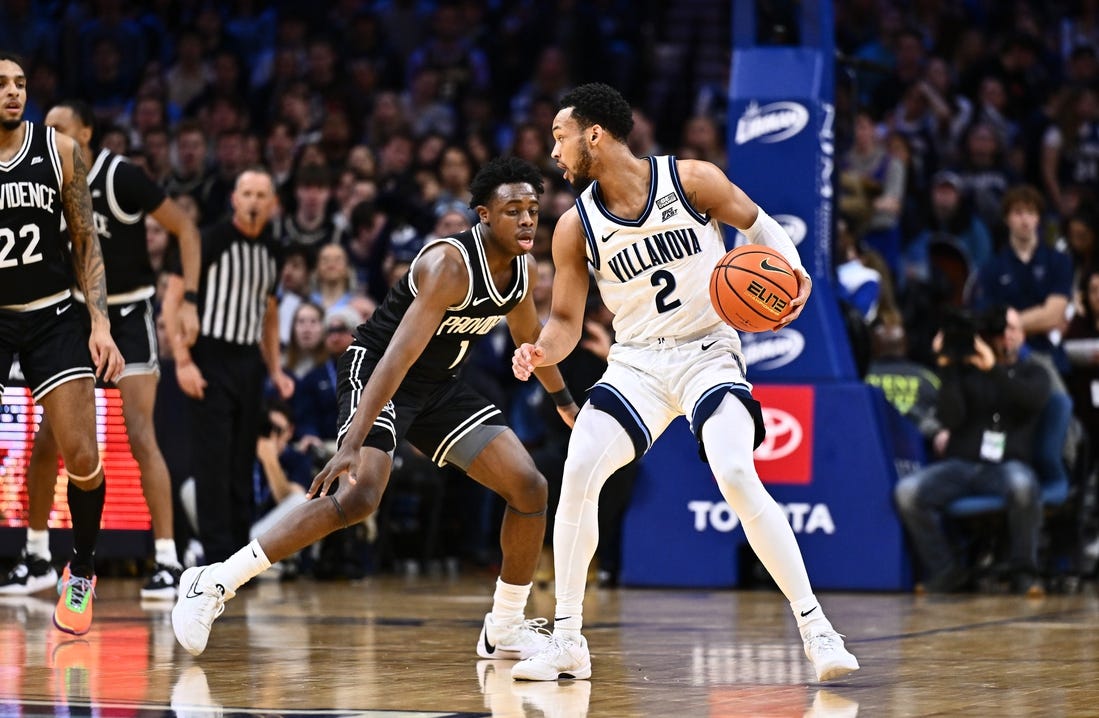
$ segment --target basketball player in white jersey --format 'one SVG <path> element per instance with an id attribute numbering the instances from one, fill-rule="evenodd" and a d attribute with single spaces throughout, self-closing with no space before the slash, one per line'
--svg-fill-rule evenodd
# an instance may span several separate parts
<path id="1" fill-rule="evenodd" d="M 617 91 L 603 84 L 587 84 L 565 95 L 553 124 L 553 155 L 568 181 L 581 192 L 575 206 L 560 218 L 551 241 L 556 269 L 551 315 L 535 344 L 521 344 L 513 358 L 514 375 L 525 381 L 536 367 L 554 364 L 566 357 L 580 338 L 591 264 L 603 301 L 613 313 L 616 338 L 605 375 L 593 388 L 572 432 L 554 531 L 554 548 L 557 603 L 553 638 L 539 654 L 515 664 L 512 677 L 531 681 L 591 677 L 591 664 L 586 640 L 581 634 L 586 571 L 598 543 L 597 502 L 602 485 L 613 472 L 645 452 L 676 416 L 685 415 L 725 499 L 739 517 L 751 546 L 789 602 L 819 681 L 841 677 L 859 668 L 813 594 L 801 554 L 785 514 L 765 490 L 755 471 L 752 453 L 765 436 L 760 406 L 751 396 L 738 334 L 720 320 L 710 303 L 707 289 L 712 269 L 726 251 L 719 222 L 738 228 L 750 241 L 778 249 L 795 269 L 801 288 L 782 327 L 798 317 L 810 293 L 811 281 L 789 236 L 714 164 L 671 157 L 636 158 L 625 144 L 633 124 L 630 106 Z"/>

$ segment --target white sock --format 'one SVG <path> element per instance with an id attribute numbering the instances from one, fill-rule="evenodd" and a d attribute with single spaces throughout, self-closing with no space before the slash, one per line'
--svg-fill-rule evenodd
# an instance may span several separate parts
<path id="1" fill-rule="evenodd" d="M 252 541 L 234 554 L 212 571 L 211 578 L 215 584 L 219 584 L 225 589 L 226 593 L 234 593 L 242 585 L 271 566 L 271 563 L 265 554 L 257 539 Z"/>
<path id="2" fill-rule="evenodd" d="M 27 528 L 26 549 L 27 554 L 36 556 L 49 561 L 52 557 L 49 547 L 49 530 L 35 530 Z"/>
<path id="3" fill-rule="evenodd" d="M 523 621 L 525 608 L 528 599 L 532 584 L 520 585 L 509 584 L 498 578 L 494 595 L 492 614 L 493 623 L 500 627 L 515 625 Z"/>
<path id="4" fill-rule="evenodd" d="M 176 547 L 174 539 L 170 538 L 162 538 L 154 540 L 155 556 L 155 561 L 159 564 L 174 568 L 179 568 L 180 566 L 177 555 Z"/>
<path id="5" fill-rule="evenodd" d="M 804 636 L 808 627 L 817 630 L 832 630 L 831 624 L 825 616 L 822 608 L 814 595 L 811 595 L 790 603 L 791 609 L 800 632 Z"/>
<path id="6" fill-rule="evenodd" d="M 582 611 L 582 606 L 566 606 L 558 603 L 555 612 L 553 634 L 577 643 L 580 639 L 583 620 Z"/>

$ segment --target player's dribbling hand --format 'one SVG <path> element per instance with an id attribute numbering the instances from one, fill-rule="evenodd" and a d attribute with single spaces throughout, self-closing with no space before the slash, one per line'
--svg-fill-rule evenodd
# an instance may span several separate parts
<path id="1" fill-rule="evenodd" d="M 797 296 L 790 303 L 790 309 L 786 316 L 774 327 L 772 331 L 777 331 L 787 326 L 799 317 L 807 301 L 812 290 L 812 281 L 807 272 L 799 268 L 794 270 L 799 280 L 799 291 Z"/>
<path id="2" fill-rule="evenodd" d="M 93 327 L 89 339 L 89 348 L 94 365 L 96 376 L 107 382 L 113 382 L 120 376 L 124 368 L 124 360 L 112 337 L 111 337 L 109 326 L 105 329 L 101 327 Z"/>
<path id="3" fill-rule="evenodd" d="M 359 460 L 359 453 L 356 442 L 344 441 L 333 457 L 326 464 L 316 476 L 305 495 L 307 500 L 315 497 L 327 495 L 332 484 L 341 474 L 347 474 L 348 479 L 351 484 L 356 483 Z"/>
<path id="4" fill-rule="evenodd" d="M 528 380 L 532 374 L 535 368 L 541 365 L 545 358 L 545 353 L 541 348 L 529 343 L 523 343 L 514 351 L 512 364 L 513 366 L 513 373 L 517 379 L 524 381 Z"/>

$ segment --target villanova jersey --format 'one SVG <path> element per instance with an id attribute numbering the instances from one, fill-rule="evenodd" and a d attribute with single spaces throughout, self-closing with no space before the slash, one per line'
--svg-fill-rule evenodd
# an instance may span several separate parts
<path id="1" fill-rule="evenodd" d="M 481 224 L 452 237 L 442 238 L 426 246 L 417 254 L 408 271 L 390 290 L 382 304 L 368 321 L 357 329 L 356 336 L 359 342 L 379 358 L 384 353 L 400 322 L 417 294 L 413 270 L 425 251 L 439 242 L 445 242 L 457 248 L 461 254 L 470 279 L 467 294 L 461 302 L 449 308 L 420 357 L 414 363 L 407 374 L 409 378 L 431 381 L 441 381 L 455 376 L 473 343 L 488 335 L 525 296 L 529 288 L 527 256 L 514 257 L 511 277 L 502 291 L 497 288 L 492 279 L 481 235 Z"/>
<path id="2" fill-rule="evenodd" d="M 723 237 L 716 220 L 700 215 L 687 201 L 677 174 L 675 157 L 649 157 L 652 177 L 647 204 L 637 220 L 616 217 L 604 205 L 599 196 L 599 183 L 594 181 L 578 198 L 576 204 L 586 238 L 588 260 L 593 268 L 602 300 L 615 315 L 613 324 L 617 343 L 660 338 L 678 338 L 699 335 L 723 325 L 712 305 L 707 290 L 713 269 L 726 252 Z"/>
<path id="3" fill-rule="evenodd" d="M 10 160 L 0 163 L 0 307 L 12 309 L 32 309 L 24 305 L 34 304 L 46 299 L 56 301 L 65 297 L 71 285 L 70 260 L 61 232 L 62 202 L 62 162 L 57 148 L 55 130 L 38 124 L 24 121 L 24 140 L 20 149 Z"/>
<path id="4" fill-rule="evenodd" d="M 166 197 L 164 191 L 145 175 L 143 171 L 120 156 L 102 148 L 89 171 L 87 179 L 92 201 L 93 217 L 104 260 L 109 304 L 127 304 L 153 296 L 155 292 L 155 274 L 149 261 L 144 220 L 146 213 L 156 210 Z M 83 296 L 76 291 L 76 297 L 83 302 Z"/>

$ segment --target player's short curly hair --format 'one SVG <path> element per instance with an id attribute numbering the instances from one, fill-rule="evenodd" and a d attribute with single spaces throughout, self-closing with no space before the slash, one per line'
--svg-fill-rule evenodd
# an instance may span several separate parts
<path id="1" fill-rule="evenodd" d="M 573 107 L 572 116 L 583 129 L 597 123 L 619 140 L 625 141 L 632 130 L 634 124 L 631 106 L 617 90 L 603 83 L 589 83 L 576 88 L 565 95 L 560 102 L 560 108 Z"/>
<path id="2" fill-rule="evenodd" d="M 487 206 L 492 195 L 498 187 L 505 184 L 524 183 L 530 184 L 540 196 L 543 192 L 543 179 L 541 173 L 533 164 L 513 156 L 495 158 L 486 163 L 475 175 L 470 185 L 471 199 L 469 205 L 472 210 L 481 205 Z"/>

